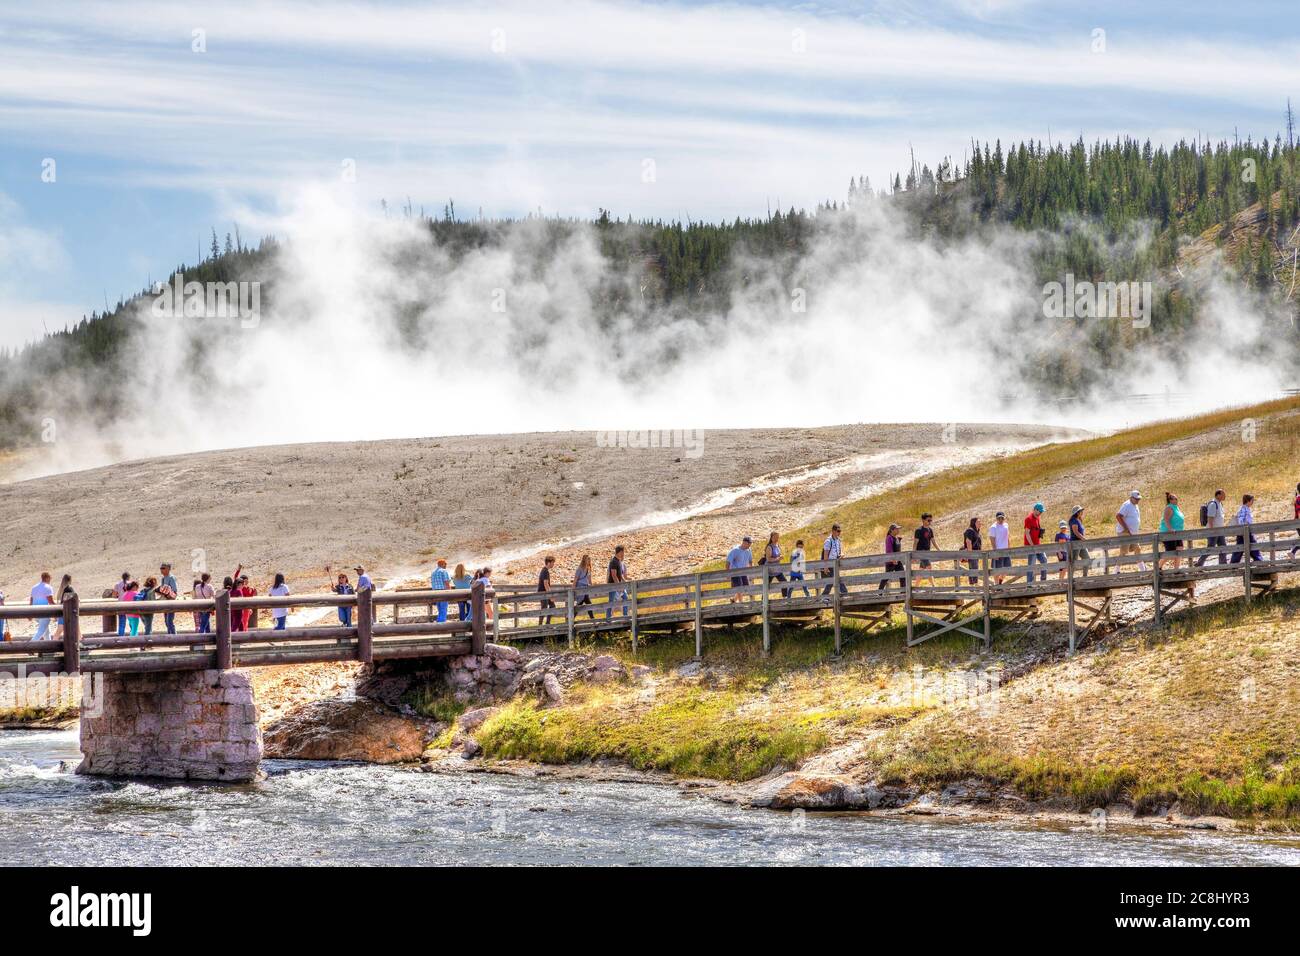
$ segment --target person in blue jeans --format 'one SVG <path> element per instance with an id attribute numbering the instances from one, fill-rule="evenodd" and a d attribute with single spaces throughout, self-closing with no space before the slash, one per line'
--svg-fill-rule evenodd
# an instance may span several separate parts
<path id="1" fill-rule="evenodd" d="M 452 586 L 458 590 L 467 590 L 471 588 L 474 578 L 467 570 L 463 563 L 458 563 L 452 577 Z M 471 614 L 471 603 L 463 600 L 458 602 L 458 615 L 460 621 L 469 621 Z"/>
<path id="2" fill-rule="evenodd" d="M 430 577 L 431 589 L 436 591 L 451 588 L 451 576 L 447 569 L 447 559 L 439 557 L 436 562 L 436 567 Z M 446 623 L 448 611 L 448 602 L 437 602 L 437 623 Z"/>
<path id="3" fill-rule="evenodd" d="M 1249 527 L 1253 522 L 1253 503 L 1255 499 L 1252 494 L 1244 494 L 1242 500 L 1242 504 L 1237 513 L 1235 524 Z M 1238 546 L 1252 545 L 1256 543 L 1256 537 L 1248 531 L 1246 535 L 1236 535 L 1236 542 Z M 1241 547 L 1232 554 L 1231 564 L 1237 564 L 1243 562 L 1245 548 Z M 1262 562 L 1264 558 L 1260 552 L 1252 548 L 1250 554 L 1252 560 Z"/>
<path id="4" fill-rule="evenodd" d="M 338 595 L 351 595 L 355 592 L 346 573 L 339 572 L 336 582 L 331 585 L 331 591 Z M 349 605 L 341 605 L 336 609 L 341 626 L 347 627 L 351 626 L 352 619 L 351 614 L 353 608 Z M 326 567 L 327 574 L 330 569 Z"/>
<path id="5" fill-rule="evenodd" d="M 176 600 L 179 596 L 178 582 L 172 573 L 172 566 L 168 563 L 163 563 L 160 567 L 160 573 L 161 577 L 158 588 L 158 598 L 164 600 Z M 166 633 L 175 635 L 175 612 L 164 612 L 164 620 Z"/>
<path id="6" fill-rule="evenodd" d="M 614 554 L 609 563 L 607 571 L 607 584 L 613 585 L 626 583 L 627 577 L 624 546 L 620 545 L 615 548 Z M 627 601 L 628 593 L 626 589 L 612 589 L 608 595 L 609 606 L 606 613 L 607 620 L 612 619 L 614 611 L 614 606 L 620 599 L 622 603 L 622 615 L 627 618 L 629 611 Z"/>
<path id="7" fill-rule="evenodd" d="M 289 596 L 290 592 L 283 573 L 276 573 L 273 585 L 268 592 L 268 596 L 275 597 Z M 274 630 L 282 630 L 286 628 L 288 608 L 284 607 L 273 607 L 271 611 Z"/>
<path id="8" fill-rule="evenodd" d="M 1043 539 L 1043 529 L 1041 523 L 1041 518 L 1046 509 L 1043 503 L 1037 502 L 1024 522 L 1024 537 L 1023 542 L 1026 546 L 1042 544 Z M 1027 557 L 1028 572 L 1026 576 L 1027 583 L 1033 583 L 1034 577 L 1033 567 L 1035 563 L 1046 565 L 1047 561 L 1047 553 L 1030 553 Z M 1039 572 L 1041 582 L 1047 579 L 1046 569 Z"/>

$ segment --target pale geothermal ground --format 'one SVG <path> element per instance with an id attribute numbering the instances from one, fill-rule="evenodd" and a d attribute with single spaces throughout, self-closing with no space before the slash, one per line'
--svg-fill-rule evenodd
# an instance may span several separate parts
<path id="1" fill-rule="evenodd" d="M 892 424 L 799 429 L 714 431 L 703 434 L 702 455 L 685 448 L 600 447 L 592 431 L 273 446 L 154 458 L 0 485 L 0 584 L 11 603 L 23 603 L 40 570 L 71 573 L 82 599 L 95 598 L 125 570 L 142 579 L 169 559 L 186 591 L 201 561 L 219 582 L 241 562 L 262 594 L 281 570 L 296 593 L 325 589 L 325 568 L 367 567 L 380 587 L 425 578 L 438 555 L 473 567 L 493 563 L 496 580 L 521 582 L 533 576 L 540 550 L 558 554 L 557 581 L 568 581 L 579 554 L 590 551 L 599 573 L 616 538 L 628 546 L 629 571 L 637 577 L 679 571 L 719 558 L 742 535 L 802 525 L 830 505 L 934 470 L 1046 442 L 1083 438 L 1083 431 L 1043 426 L 960 425 L 947 443 L 941 426 Z"/>

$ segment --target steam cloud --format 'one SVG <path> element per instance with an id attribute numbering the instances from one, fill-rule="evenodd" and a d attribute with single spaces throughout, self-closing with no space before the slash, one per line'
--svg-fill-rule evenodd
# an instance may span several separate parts
<path id="1" fill-rule="evenodd" d="M 232 318 L 219 332 L 184 318 L 154 319 L 147 298 L 139 304 L 146 331 L 130 351 L 148 358 L 133 367 L 129 404 L 113 416 L 120 426 L 91 431 L 77 422 L 60 422 L 60 439 L 38 469 L 43 473 L 153 455 L 264 444 L 526 431 L 669 428 L 794 427 L 865 421 L 1045 421 L 1104 428 L 1277 394 L 1286 363 L 1259 362 L 1276 353 L 1277 328 L 1234 285 L 1208 272 L 1204 313 L 1194 336 L 1124 330 L 1123 320 L 1045 320 L 1030 257 L 1053 237 L 1008 228 L 984 229 L 954 240 L 923 236 L 882 202 L 864 202 L 845 215 L 820 217 L 809 249 L 782 279 L 770 261 L 736 257 L 731 305 L 725 314 L 700 315 L 642 305 L 640 268 L 618 272 L 599 254 L 595 227 L 577 227 L 556 245 L 544 221 L 523 221 L 506 230 L 504 241 L 453 260 L 418 221 L 362 213 L 328 190 L 314 187 L 298 195 L 281 218 L 258 225 L 284 238 L 274 272 L 274 303 L 249 330 Z M 1062 410 L 1024 385 L 1026 368 L 1079 355 L 1088 336 L 1103 337 L 1110 393 L 1195 392 L 1194 399 L 1176 408 L 1129 408 L 1102 401 Z M 632 303 L 611 317 L 598 301 L 612 289 Z"/>

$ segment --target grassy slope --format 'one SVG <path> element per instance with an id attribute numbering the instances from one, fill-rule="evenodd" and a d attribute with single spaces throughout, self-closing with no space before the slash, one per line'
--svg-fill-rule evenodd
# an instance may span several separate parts
<path id="1" fill-rule="evenodd" d="M 822 523 L 783 535 L 819 543 L 834 520 L 842 524 L 847 552 L 880 551 L 888 524 L 896 520 L 909 535 L 925 510 L 935 514 L 942 546 L 955 548 L 970 516 L 980 515 L 991 524 L 993 511 L 1004 509 L 1014 530 L 1036 500 L 1046 503 L 1048 520 L 1066 520 L 1073 505 L 1084 505 L 1092 536 L 1112 535 L 1113 515 L 1132 486 L 1144 490 L 1148 514 L 1143 530 L 1152 530 L 1164 489 L 1178 492 L 1185 512 L 1194 520 L 1196 508 L 1220 486 L 1227 490 L 1230 502 L 1247 488 L 1258 496 L 1257 520 L 1291 518 L 1289 494 L 1300 476 L 1300 398 L 1290 398 L 1248 408 L 1159 423 L 1080 442 L 1050 445 L 956 470 L 936 473 L 897 489 L 864 498 L 832 512 Z M 1254 441 L 1244 441 L 1242 423 L 1247 419 L 1255 421 Z M 1104 474 L 1088 475 L 1089 466 L 1105 465 Z"/>
<path id="2" fill-rule="evenodd" d="M 552 710 L 517 701 L 485 725 L 479 739 L 489 754 L 561 762 L 604 756 L 622 759 L 634 766 L 723 779 L 747 779 L 850 739 L 873 739 L 863 774 L 922 785 L 973 775 L 1014 784 L 1032 798 L 1066 798 L 1081 808 L 1127 799 L 1143 810 L 1178 797 L 1186 808 L 1243 815 L 1296 815 L 1300 748 L 1293 719 L 1300 640 L 1287 599 L 1279 598 L 1244 617 L 1233 606 L 1174 614 L 1172 629 L 1142 639 L 1114 638 L 1100 652 L 1045 665 L 1001 688 L 993 715 L 958 713 L 953 705 L 916 697 L 909 689 L 914 668 L 957 675 L 972 660 L 973 642 L 951 635 L 909 650 L 897 629 L 849 643 L 843 661 L 831 664 L 828 630 L 779 631 L 772 658 L 761 658 L 757 630 L 707 637 L 706 660 L 717 671 L 706 683 L 674 679 L 667 672 L 694 652 L 690 636 L 650 639 L 638 657 L 662 677 L 653 692 L 625 687 L 591 688 Z M 1111 514 L 1132 484 L 1143 488 L 1151 502 L 1166 486 L 1179 492 L 1189 515 L 1220 484 L 1234 497 L 1246 486 L 1260 497 L 1260 519 L 1289 517 L 1300 446 L 1300 400 L 1291 400 L 1158 424 L 1088 441 L 1052 446 L 925 479 L 845 506 L 829 517 L 842 523 L 850 551 L 874 549 L 888 522 L 929 510 L 939 515 L 940 541 L 955 541 L 968 516 L 1004 507 L 1013 518 L 1041 498 L 1054 519 L 1076 502 L 1088 506 L 1093 534 L 1108 534 Z M 1062 643 L 1060 627 L 1042 624 L 1029 633 L 1013 628 L 998 635 L 985 666 L 1014 664 Z M 1254 681 L 1254 701 L 1239 708 L 1245 679 Z M 1243 441 L 1242 420 L 1255 421 L 1254 441 Z M 630 658 L 630 648 L 616 641 L 613 651 Z M 819 528 L 802 534 L 819 541 Z"/>
<path id="3" fill-rule="evenodd" d="M 1171 628 L 1114 640 L 1089 653 L 1050 665 L 1002 688 L 992 706 L 935 711 L 877 740 L 866 762 L 871 776 L 895 783 L 931 785 L 972 777 L 1013 784 L 1030 798 L 1063 799 L 1080 811 L 1122 800 L 1145 812 L 1179 802 L 1184 812 L 1234 816 L 1287 817 L 1300 816 L 1300 660 L 1299 591 L 1281 592 L 1247 612 L 1241 602 L 1201 608 L 1183 614 Z"/>

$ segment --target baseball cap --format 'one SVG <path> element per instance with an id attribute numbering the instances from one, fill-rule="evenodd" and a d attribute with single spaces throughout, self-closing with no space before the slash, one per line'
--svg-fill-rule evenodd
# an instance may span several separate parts
<path id="1" fill-rule="evenodd" d="M 1033 507 L 1033 511 L 1041 513 L 1045 511 L 1045 505 L 1041 502 L 1037 502 Z"/>
<path id="2" fill-rule="evenodd" d="M 1005 518 L 1005 512 L 1001 511 L 997 511 L 995 514 L 995 518 Z"/>

